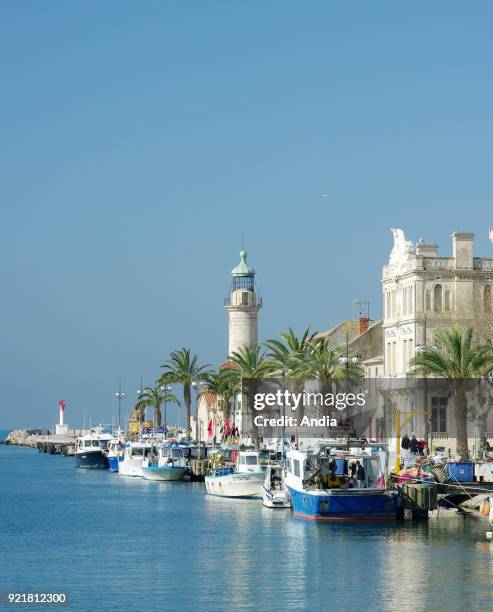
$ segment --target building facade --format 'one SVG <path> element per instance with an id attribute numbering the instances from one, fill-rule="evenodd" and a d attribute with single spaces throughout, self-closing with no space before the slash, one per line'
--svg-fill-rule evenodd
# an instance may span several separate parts
<path id="1" fill-rule="evenodd" d="M 414 244 L 406 238 L 402 230 L 393 228 L 394 242 L 388 264 L 384 265 L 382 277 L 383 301 L 383 327 L 384 378 L 395 379 L 396 398 L 398 388 L 403 388 L 411 373 L 410 361 L 421 346 L 433 346 L 436 331 L 440 329 L 473 326 L 476 337 L 481 342 L 491 341 L 493 337 L 492 291 L 493 287 L 493 258 L 483 258 L 474 256 L 474 233 L 456 232 L 452 234 L 452 256 L 438 255 L 438 244 L 420 242 Z M 431 413 L 424 424 L 424 428 L 437 444 L 454 452 L 455 443 L 451 434 L 454 429 L 453 410 L 447 409 L 450 403 L 450 397 L 444 395 L 442 385 L 435 393 L 431 381 L 423 391 L 427 395 L 414 401 L 415 406 L 409 406 L 405 392 L 401 392 L 400 406 Z M 420 417 L 413 417 L 410 428 L 418 428 Z"/>

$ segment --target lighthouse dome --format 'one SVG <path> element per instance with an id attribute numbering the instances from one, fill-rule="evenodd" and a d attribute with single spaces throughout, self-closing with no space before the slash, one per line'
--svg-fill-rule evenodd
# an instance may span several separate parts
<path id="1" fill-rule="evenodd" d="M 240 253 L 240 263 L 232 271 L 232 276 L 254 276 L 255 272 L 254 269 L 249 266 L 246 261 L 247 255 L 246 251 L 242 250 Z"/>

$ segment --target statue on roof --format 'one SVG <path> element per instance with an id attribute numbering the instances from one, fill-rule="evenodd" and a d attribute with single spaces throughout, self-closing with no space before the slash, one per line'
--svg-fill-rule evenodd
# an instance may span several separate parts
<path id="1" fill-rule="evenodd" d="M 391 228 L 394 239 L 394 244 L 389 259 L 389 264 L 397 273 L 404 264 L 415 256 L 415 248 L 411 240 L 407 240 L 402 229 L 397 229 Z"/>

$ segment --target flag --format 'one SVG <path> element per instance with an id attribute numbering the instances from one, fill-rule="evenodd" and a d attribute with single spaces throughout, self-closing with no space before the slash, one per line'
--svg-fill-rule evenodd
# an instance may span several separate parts
<path id="1" fill-rule="evenodd" d="M 208 425 L 208 433 L 209 437 L 212 437 L 213 433 L 213 424 L 212 419 L 210 419 Z"/>

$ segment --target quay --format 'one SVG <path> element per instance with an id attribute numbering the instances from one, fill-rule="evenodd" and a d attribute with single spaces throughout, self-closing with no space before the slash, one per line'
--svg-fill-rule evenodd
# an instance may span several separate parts
<path id="1" fill-rule="evenodd" d="M 73 430 L 64 435 L 50 433 L 50 431 L 45 429 L 26 429 L 22 430 L 17 430 L 10 432 L 3 444 L 35 448 L 42 453 L 70 456 L 75 455 L 75 445 L 77 437 L 85 433 L 80 430 Z"/>

